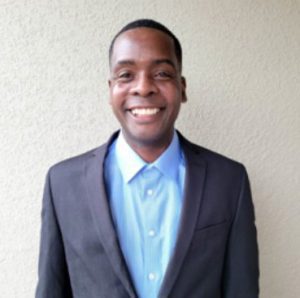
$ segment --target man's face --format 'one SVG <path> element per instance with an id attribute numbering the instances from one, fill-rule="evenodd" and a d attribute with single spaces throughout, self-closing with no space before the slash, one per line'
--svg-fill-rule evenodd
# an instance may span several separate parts
<path id="1" fill-rule="evenodd" d="M 179 112 L 181 103 L 186 101 L 185 90 L 185 82 L 181 74 L 180 66 L 175 54 L 173 40 L 168 35 L 161 31 L 149 28 L 136 28 L 122 33 L 116 40 L 114 45 L 110 63 L 110 67 L 111 73 L 109 81 L 110 91 L 110 103 L 114 112 L 122 127 L 125 138 L 130 145 L 135 146 L 167 146 L 171 140 L 173 133 L 175 121 Z"/>

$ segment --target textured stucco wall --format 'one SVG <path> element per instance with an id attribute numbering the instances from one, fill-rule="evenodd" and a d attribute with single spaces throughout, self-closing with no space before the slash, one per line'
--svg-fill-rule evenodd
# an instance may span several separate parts
<path id="1" fill-rule="evenodd" d="M 0 183 L 0 226 L 1 230 L 0 251 L 0 297 L 33 297 L 36 282 L 39 239 L 41 198 L 45 174 L 49 166 L 62 159 L 85 151 L 103 142 L 118 125 L 114 119 L 107 101 L 107 47 L 114 33 L 124 24 L 136 18 L 151 17 L 163 22 L 173 30 L 182 42 L 184 53 L 184 73 L 187 77 L 189 102 L 183 106 L 177 127 L 191 139 L 205 146 L 245 163 L 251 179 L 256 211 L 260 253 L 261 275 L 261 298 L 297 298 L 300 292 L 300 197 L 299 169 L 300 163 L 300 116 L 300 2 L 296 0 L 228 0 L 150 1 L 52 0 L 0 0 Z"/>

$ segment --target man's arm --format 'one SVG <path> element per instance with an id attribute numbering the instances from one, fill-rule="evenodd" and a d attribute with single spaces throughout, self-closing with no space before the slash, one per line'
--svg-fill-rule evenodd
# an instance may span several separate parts
<path id="1" fill-rule="evenodd" d="M 230 233 L 226 256 L 224 271 L 223 296 L 225 298 L 257 298 L 259 294 L 259 277 L 258 256 L 257 237 L 255 223 L 254 207 L 253 206 L 249 182 L 246 171 L 244 171 L 238 203 L 237 209 Z"/>
<path id="2" fill-rule="evenodd" d="M 72 296 L 68 272 L 66 262 L 63 244 L 62 237 L 56 217 L 51 188 L 50 170 L 46 179 L 44 191 L 42 214 L 42 222 L 41 235 L 38 279 L 38 283 L 36 291 L 36 298 L 54 298 L 52 297 L 61 298 L 67 298 Z"/>

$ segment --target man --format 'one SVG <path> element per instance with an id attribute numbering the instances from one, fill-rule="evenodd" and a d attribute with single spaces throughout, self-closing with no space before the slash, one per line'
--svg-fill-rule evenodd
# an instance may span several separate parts
<path id="1" fill-rule="evenodd" d="M 253 298 L 258 296 L 258 258 L 253 206 L 246 171 L 242 165 L 189 142 L 173 128 L 181 106 L 186 100 L 186 83 L 181 74 L 182 66 L 181 46 L 176 37 L 164 26 L 152 20 L 138 20 L 127 25 L 113 39 L 110 49 L 110 103 L 114 113 L 121 125 L 121 131 L 115 133 L 107 143 L 96 149 L 74 158 L 62 162 L 51 168 L 47 176 L 43 203 L 39 279 L 36 297 L 78 297 L 82 298 L 105 297 L 139 297 L 143 298 L 154 297 Z"/>

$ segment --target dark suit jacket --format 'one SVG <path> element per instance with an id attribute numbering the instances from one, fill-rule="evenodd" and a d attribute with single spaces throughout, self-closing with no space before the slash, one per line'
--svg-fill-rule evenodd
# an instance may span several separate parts
<path id="1" fill-rule="evenodd" d="M 180 139 L 186 158 L 186 173 L 184 202 L 177 241 L 164 278 L 159 297 L 184 298 L 258 298 L 258 255 L 253 207 L 247 175 L 244 167 L 240 164 L 189 142 L 180 135 Z M 137 297 L 121 251 L 112 219 L 105 188 L 103 165 L 108 146 L 117 135 L 115 133 L 109 142 L 96 149 L 74 158 L 61 162 L 50 169 L 46 181 L 43 202 L 41 240 L 39 266 L 39 277 L 36 298 L 118 298 Z"/>

